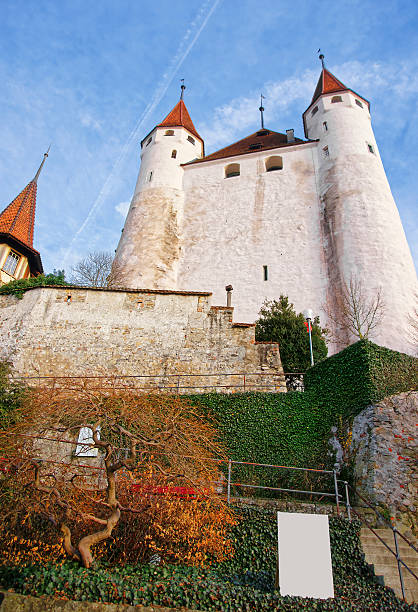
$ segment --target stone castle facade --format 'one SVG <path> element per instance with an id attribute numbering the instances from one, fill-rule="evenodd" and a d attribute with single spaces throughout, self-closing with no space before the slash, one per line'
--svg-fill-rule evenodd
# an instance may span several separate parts
<path id="1" fill-rule="evenodd" d="M 165 119 L 150 132 L 141 143 L 141 165 L 135 190 L 114 261 L 114 269 L 120 287 L 212 291 L 215 303 L 223 303 L 226 285 L 232 284 L 235 315 L 238 320 L 254 322 L 264 300 L 287 294 L 298 312 L 310 308 L 321 317 L 321 323 L 334 328 L 326 313 L 338 311 L 338 298 L 351 279 L 362 280 L 366 299 L 371 298 L 381 289 L 386 309 L 384 323 L 372 338 L 375 342 L 397 350 L 410 351 L 407 335 L 408 316 L 413 310 L 417 282 L 414 266 L 397 208 L 388 183 L 372 128 L 369 102 L 341 82 L 323 66 L 314 97 L 303 115 L 305 139 L 295 138 L 292 129 L 283 134 L 264 128 L 232 145 L 205 157 L 203 143 L 182 99 Z"/>

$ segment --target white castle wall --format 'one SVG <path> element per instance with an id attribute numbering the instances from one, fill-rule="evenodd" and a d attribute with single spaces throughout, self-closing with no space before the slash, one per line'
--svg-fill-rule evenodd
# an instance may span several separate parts
<path id="1" fill-rule="evenodd" d="M 212 287 L 215 301 L 225 300 L 225 285 L 232 284 L 236 320 L 254 321 L 265 298 L 278 298 L 281 293 L 288 295 L 299 311 L 311 306 L 318 313 L 326 293 L 326 272 L 320 245 L 320 219 L 313 163 L 315 143 L 305 145 L 298 145 L 209 162 L 186 166 L 184 178 L 185 200 L 182 239 L 182 253 L 179 270 L 178 287 Z M 265 171 L 265 160 L 276 153 L 283 158 L 283 169 L 270 172 Z M 237 177 L 224 178 L 224 167 L 232 161 L 240 164 L 241 175 Z M 268 281 L 264 280 L 263 266 L 268 265 Z"/>
<path id="2" fill-rule="evenodd" d="M 177 284 L 177 270 L 180 251 L 180 229 L 182 218 L 184 195 L 182 188 L 183 172 L 181 164 L 203 155 L 203 145 L 197 138 L 182 127 L 173 128 L 157 127 L 144 140 L 141 155 L 141 165 L 135 190 L 120 241 L 116 253 L 113 268 L 119 287 L 173 289 Z M 193 138 L 194 144 L 188 140 L 188 136 Z M 176 158 L 172 157 L 172 151 L 176 151 Z M 175 133 L 170 136 L 165 134 L 169 131 Z"/>

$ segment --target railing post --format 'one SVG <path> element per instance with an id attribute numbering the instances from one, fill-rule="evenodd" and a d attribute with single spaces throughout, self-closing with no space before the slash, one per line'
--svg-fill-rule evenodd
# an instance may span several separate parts
<path id="1" fill-rule="evenodd" d="M 349 496 L 348 486 L 348 482 L 344 480 L 346 498 L 346 502 L 347 514 L 349 520 L 351 523 L 351 508 Z"/>
<path id="2" fill-rule="evenodd" d="M 403 599 L 405 603 L 405 594 L 404 585 L 401 566 L 397 536 L 397 531 L 396 527 L 392 527 L 394 538 L 397 562 L 401 589 Z"/>
<path id="3" fill-rule="evenodd" d="M 231 478 L 232 464 L 231 460 L 229 460 L 228 465 L 228 471 L 227 490 L 227 503 L 230 504 L 230 498 L 231 482 Z"/>
<path id="4" fill-rule="evenodd" d="M 336 470 L 334 468 L 333 472 L 334 480 L 335 493 L 337 510 L 337 515 L 341 514 L 340 513 L 339 502 L 339 497 L 338 486 Z"/>

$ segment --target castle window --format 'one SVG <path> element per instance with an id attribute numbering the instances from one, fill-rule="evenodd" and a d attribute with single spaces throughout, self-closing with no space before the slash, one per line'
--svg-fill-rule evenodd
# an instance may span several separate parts
<path id="1" fill-rule="evenodd" d="M 262 147 L 261 143 L 254 143 L 249 145 L 249 150 L 260 150 Z"/>
<path id="2" fill-rule="evenodd" d="M 329 151 L 328 146 L 324 146 L 322 152 L 323 150 L 323 157 L 329 157 Z"/>
<path id="3" fill-rule="evenodd" d="M 225 178 L 229 178 L 233 177 L 240 176 L 240 164 L 236 163 L 232 163 L 225 167 Z"/>
<path id="4" fill-rule="evenodd" d="M 147 146 L 152 142 L 152 137 L 150 137 L 146 143 L 146 147 Z"/>
<path id="5" fill-rule="evenodd" d="M 331 103 L 337 103 L 342 102 L 342 97 L 340 96 L 333 96 L 331 100 Z"/>
<path id="6" fill-rule="evenodd" d="M 171 158 L 176 158 L 177 154 L 177 150 L 173 150 L 171 154 Z"/>
<path id="7" fill-rule="evenodd" d="M 374 147 L 369 143 L 367 143 L 368 151 L 373 154 L 375 154 Z"/>
<path id="8" fill-rule="evenodd" d="M 318 106 L 314 107 L 314 108 L 311 113 L 311 116 L 314 116 L 318 111 Z"/>
<path id="9" fill-rule="evenodd" d="M 264 281 L 268 281 L 268 267 L 267 265 L 263 265 L 263 277 Z"/>
<path id="10" fill-rule="evenodd" d="M 148 175 L 148 182 L 151 182 L 153 176 L 153 172 L 151 170 Z"/>
<path id="11" fill-rule="evenodd" d="M 166 130 L 164 135 L 167 136 L 173 136 L 174 134 L 174 130 Z"/>
<path id="12" fill-rule="evenodd" d="M 326 120 L 325 122 L 323 122 L 324 131 L 328 131 L 328 128 Z"/>
<path id="13" fill-rule="evenodd" d="M 194 146 L 195 142 L 195 139 L 189 135 L 187 138 L 187 140 L 193 144 Z"/>
<path id="14" fill-rule="evenodd" d="M 360 107 L 363 108 L 363 106 L 362 102 L 361 102 L 357 99 L 355 99 L 355 103 Z"/>
<path id="15" fill-rule="evenodd" d="M 269 172 L 273 171 L 280 170 L 283 168 L 283 162 L 282 157 L 278 156 L 273 156 L 268 158 L 267 158 L 265 162 L 266 171 Z"/>
<path id="16" fill-rule="evenodd" d="M 12 251 L 10 251 L 5 262 L 3 266 L 3 270 L 10 275 L 13 276 L 15 272 L 20 259 L 20 255 Z"/>

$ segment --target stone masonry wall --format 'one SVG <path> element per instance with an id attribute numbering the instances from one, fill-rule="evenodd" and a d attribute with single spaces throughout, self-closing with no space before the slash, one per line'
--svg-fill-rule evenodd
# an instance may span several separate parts
<path id="1" fill-rule="evenodd" d="M 351 451 L 354 459 L 355 480 L 361 494 L 377 503 L 388 507 L 403 529 L 414 531 L 416 536 L 418 527 L 417 521 L 418 497 L 417 485 L 418 481 L 416 432 L 418 412 L 418 392 L 409 392 L 386 398 L 374 406 L 369 406 L 354 419 L 352 433 Z"/>
<path id="2" fill-rule="evenodd" d="M 67 287 L 45 287 L 28 290 L 21 301 L 12 295 L 0 296 L 0 359 L 11 361 L 15 376 L 49 377 L 70 376 L 101 376 L 105 379 L 114 376 L 148 377 L 124 379 L 122 383 L 146 389 L 164 388 L 177 392 L 212 391 L 215 385 L 218 391 L 266 390 L 286 391 L 278 344 L 255 343 L 255 325 L 233 322 L 233 308 L 211 306 L 211 293 L 203 292 L 179 292 L 144 290 L 131 291 Z"/>

